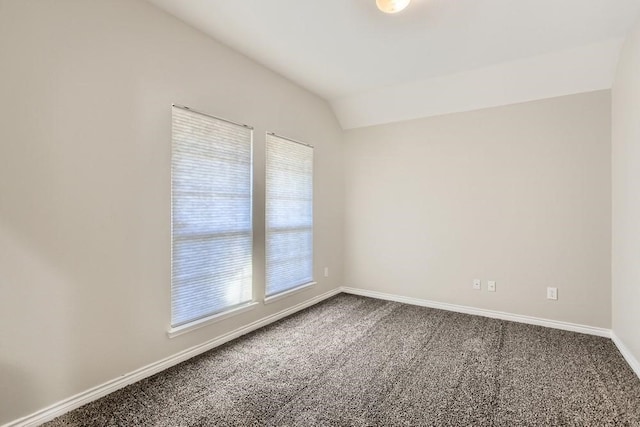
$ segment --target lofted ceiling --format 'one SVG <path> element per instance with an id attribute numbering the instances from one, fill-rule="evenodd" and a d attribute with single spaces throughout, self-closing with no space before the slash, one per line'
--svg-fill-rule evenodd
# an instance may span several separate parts
<path id="1" fill-rule="evenodd" d="M 640 13 L 640 0 L 413 0 L 405 11 L 392 15 L 380 13 L 372 0 L 147 0 L 187 23 L 326 99 L 332 106 L 344 128 L 352 128 L 580 92 L 610 88 L 621 43 Z"/>

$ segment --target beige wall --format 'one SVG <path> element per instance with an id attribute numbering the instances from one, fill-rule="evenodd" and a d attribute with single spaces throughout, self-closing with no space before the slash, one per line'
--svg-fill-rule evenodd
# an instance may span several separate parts
<path id="1" fill-rule="evenodd" d="M 627 40 L 622 51 L 612 95 L 613 103 L 613 217 L 612 274 L 613 280 L 613 331 L 631 352 L 637 361 L 640 361 L 640 21 Z"/>
<path id="2" fill-rule="evenodd" d="M 640 155 L 640 28 L 625 46 L 613 95 L 613 258 L 611 253 L 611 99 L 608 90 L 343 132 L 325 102 L 140 0 L 0 0 L 0 205 L 0 425 L 341 285 L 419 298 L 603 327 L 611 327 L 611 263 L 613 259 L 613 327 L 620 338 L 640 359 L 640 342 L 637 335 L 640 269 L 636 260 L 640 247 L 640 206 L 637 195 Z M 170 316 L 169 208 L 170 104 L 175 102 L 255 126 L 255 193 L 256 289 L 262 289 L 263 263 L 264 131 L 271 130 L 315 144 L 315 263 L 318 286 L 267 306 L 172 339 L 165 336 Z M 559 287 L 559 301 L 545 300 L 546 286 Z M 481 293 L 470 289 L 473 278 L 484 280 Z M 486 292 L 486 280 L 497 280 L 497 293 Z M 323 266 L 330 267 L 331 277 L 322 277 Z"/>
<path id="3" fill-rule="evenodd" d="M 0 425 L 119 376 L 337 287 L 342 282 L 343 166 L 342 132 L 326 102 L 215 42 L 145 2 L 130 0 L 0 0 L 0 279 Z M 264 131 L 270 130 L 314 144 L 316 165 L 315 187 L 316 205 L 315 263 L 318 286 L 245 314 L 170 340 L 165 334 L 170 320 L 170 105 L 175 102 L 255 126 L 255 240 L 257 244 L 256 273 L 257 287 L 262 288 Z M 323 266 L 330 267 L 331 277 L 322 277 Z"/>
<path id="4" fill-rule="evenodd" d="M 345 285 L 399 295 L 608 328 L 610 324 L 611 287 L 610 282 L 611 194 L 610 91 L 599 91 L 590 93 L 360 129 L 346 132 L 346 202 Z M 546 286 L 558 287 L 559 299 L 553 302 L 546 299 Z M 497 293 L 486 292 L 486 280 L 497 280 Z M 471 287 L 473 278 L 482 278 L 483 291 L 474 291 Z"/>

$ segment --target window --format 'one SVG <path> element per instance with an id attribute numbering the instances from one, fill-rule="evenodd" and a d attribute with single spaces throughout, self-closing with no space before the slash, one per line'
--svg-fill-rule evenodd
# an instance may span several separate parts
<path id="1" fill-rule="evenodd" d="M 209 116 L 180 106 L 173 106 L 172 111 L 172 232 L 171 324 L 174 328 L 252 303 L 252 128 Z"/>
<path id="2" fill-rule="evenodd" d="M 272 296 L 312 282 L 313 278 L 313 147 L 269 133 L 266 138 L 266 296 Z"/>

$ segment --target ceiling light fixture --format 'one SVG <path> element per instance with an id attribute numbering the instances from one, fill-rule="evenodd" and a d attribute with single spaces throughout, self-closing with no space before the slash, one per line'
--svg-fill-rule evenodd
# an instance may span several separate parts
<path id="1" fill-rule="evenodd" d="M 406 8 L 409 4 L 411 0 L 376 0 L 376 4 L 379 10 L 383 11 L 382 12 L 391 14 L 399 12 Z"/>

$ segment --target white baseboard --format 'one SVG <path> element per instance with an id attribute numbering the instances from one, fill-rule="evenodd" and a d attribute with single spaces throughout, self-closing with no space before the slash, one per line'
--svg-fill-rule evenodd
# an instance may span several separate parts
<path id="1" fill-rule="evenodd" d="M 105 396 L 110 393 L 162 371 L 218 346 L 283 318 L 303 309 L 312 306 L 341 292 L 338 288 L 322 294 L 289 308 L 232 331 L 219 337 L 185 350 L 166 358 L 109 381 L 49 406 L 34 413 L 8 423 L 1 427 L 28 427 L 37 426 L 83 405 Z"/>
<path id="2" fill-rule="evenodd" d="M 341 292 L 386 300 L 450 311 L 492 318 L 547 327 L 552 328 L 611 338 L 611 330 L 604 328 L 595 327 L 534 317 L 503 312 L 445 303 L 384 293 L 357 288 L 347 287 L 342 287 Z"/>
<path id="3" fill-rule="evenodd" d="M 85 391 L 22 418 L 9 422 L 1 427 L 29 427 L 36 426 L 133 383 L 153 375 L 218 346 L 281 319 L 305 308 L 312 306 L 341 292 L 403 303 L 517 322 L 611 338 L 635 373 L 640 377 L 640 363 L 616 335 L 609 329 L 601 328 L 484 309 L 420 299 L 349 287 L 341 287 L 322 294 L 296 305 L 232 331 L 224 335 L 188 349 Z"/>
<path id="4" fill-rule="evenodd" d="M 624 358 L 638 377 L 640 379 L 640 362 L 631 352 L 615 333 L 616 332 L 612 331 L 611 336 L 612 340 L 615 344 Z"/>
<path id="5" fill-rule="evenodd" d="M 480 316 L 558 329 L 603 337 L 611 339 L 633 371 L 640 379 L 640 362 L 631 352 L 614 332 L 609 329 L 571 323 L 509 313 L 483 309 L 466 306 L 444 303 L 402 296 L 357 288 L 347 287 L 340 287 L 341 292 L 351 294 L 415 305 Z"/>

